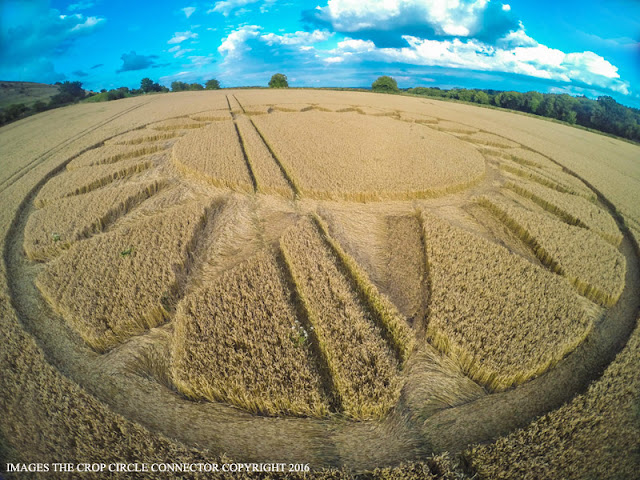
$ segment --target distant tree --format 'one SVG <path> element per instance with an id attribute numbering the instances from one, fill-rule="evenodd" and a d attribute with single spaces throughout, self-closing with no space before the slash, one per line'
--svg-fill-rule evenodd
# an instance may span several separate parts
<path id="1" fill-rule="evenodd" d="M 140 88 L 144 93 L 148 93 L 154 91 L 154 84 L 153 80 L 147 77 L 148 78 L 143 78 L 141 81 Z"/>
<path id="2" fill-rule="evenodd" d="M 100 93 L 104 93 L 107 92 L 107 89 L 104 88 L 100 90 Z"/>
<path id="3" fill-rule="evenodd" d="M 44 101 L 40 100 L 33 104 L 32 109 L 36 112 L 41 112 L 47 109 L 47 105 Z"/>
<path id="4" fill-rule="evenodd" d="M 220 83 L 219 81 L 215 79 L 211 79 L 206 82 L 205 87 L 208 90 L 216 90 L 222 88 L 220 87 Z"/>
<path id="5" fill-rule="evenodd" d="M 543 102 L 544 98 L 542 94 L 538 92 L 534 91 L 529 91 L 524 94 L 524 110 L 530 113 L 536 113 L 541 103 Z"/>
<path id="6" fill-rule="evenodd" d="M 72 81 L 74 82 L 64 81 L 59 87 L 60 93 L 67 95 L 76 99 L 81 99 L 85 96 L 85 92 L 82 88 L 82 83 L 79 81 Z"/>
<path id="7" fill-rule="evenodd" d="M 577 114 L 574 108 L 578 106 L 578 101 L 573 97 L 567 94 L 556 95 L 555 106 L 555 118 L 572 124 L 576 123 Z"/>
<path id="8" fill-rule="evenodd" d="M 486 92 L 482 91 L 476 91 L 473 95 L 473 100 L 475 103 L 482 104 L 489 104 L 490 102 L 490 98 L 488 94 Z"/>
<path id="9" fill-rule="evenodd" d="M 125 92 L 119 89 L 114 89 L 107 92 L 107 101 L 111 101 L 124 98 L 125 96 Z"/>
<path id="10" fill-rule="evenodd" d="M 193 91 L 197 91 L 204 90 L 204 88 L 201 84 L 197 83 L 193 83 L 189 85 L 188 89 Z"/>
<path id="11" fill-rule="evenodd" d="M 269 87 L 272 88 L 287 88 L 289 87 L 286 75 L 279 73 L 277 73 L 272 76 L 270 81 L 269 82 Z"/>
<path id="12" fill-rule="evenodd" d="M 18 118 L 29 109 L 23 104 L 21 103 L 19 104 L 12 104 L 7 107 L 4 111 L 4 121 L 9 122 L 14 120 Z"/>
<path id="13" fill-rule="evenodd" d="M 457 99 L 463 101 L 471 101 L 474 91 L 460 88 L 454 88 L 448 92 L 448 97 L 453 99 Z"/>
<path id="14" fill-rule="evenodd" d="M 524 97 L 522 93 L 513 91 L 506 92 L 502 92 L 494 97 L 494 101 L 497 106 L 514 110 L 522 110 L 524 103 Z"/>
<path id="15" fill-rule="evenodd" d="M 542 103 L 541 103 L 536 111 L 537 114 L 547 117 L 555 118 L 555 106 L 556 96 L 552 94 L 544 94 Z"/>
<path id="16" fill-rule="evenodd" d="M 174 92 L 178 92 L 188 90 L 189 86 L 186 82 L 175 81 L 171 83 L 171 90 Z"/>
<path id="17" fill-rule="evenodd" d="M 71 82 L 67 81 L 59 84 L 58 93 L 50 98 L 49 105 L 54 107 L 75 102 L 85 97 L 85 92 L 82 88 L 82 83 L 78 81 Z"/>
<path id="18" fill-rule="evenodd" d="M 395 92 L 399 91 L 396 81 L 392 78 L 388 76 L 381 76 L 372 83 L 372 90 L 376 92 Z"/>

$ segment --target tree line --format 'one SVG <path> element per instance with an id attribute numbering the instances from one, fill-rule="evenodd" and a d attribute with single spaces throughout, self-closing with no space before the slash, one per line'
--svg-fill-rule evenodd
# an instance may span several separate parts
<path id="1" fill-rule="evenodd" d="M 610 96 L 600 96 L 595 101 L 584 96 L 576 97 L 566 94 L 541 93 L 534 91 L 525 92 L 454 88 L 449 90 L 432 87 L 416 87 L 403 90 L 399 89 L 395 80 L 388 76 L 382 76 L 374 81 L 371 88 L 374 92 L 400 93 L 456 100 L 520 111 L 579 125 L 640 142 L 640 110 L 623 106 Z M 0 111 L 0 125 L 10 122 L 31 114 L 81 101 L 93 102 L 115 100 L 144 94 L 221 89 L 220 81 L 212 78 L 203 84 L 173 81 L 170 88 L 161 85 L 149 78 L 143 78 L 138 89 L 123 87 L 110 90 L 103 89 L 100 93 L 86 93 L 79 81 L 56 83 L 59 90 L 48 102 L 38 101 L 29 107 L 23 104 L 13 104 Z M 276 72 L 269 81 L 269 88 L 288 88 L 288 81 L 286 75 Z"/>
<path id="2" fill-rule="evenodd" d="M 610 96 L 601 96 L 594 100 L 584 96 L 576 97 L 566 94 L 541 93 L 534 91 L 525 92 L 463 89 L 442 90 L 436 87 L 432 88 L 418 87 L 406 90 L 409 93 L 444 98 L 449 98 L 469 102 L 495 106 L 529 113 L 555 119 L 608 133 L 632 140 L 640 141 L 640 110 L 623 106 Z"/>
<path id="3" fill-rule="evenodd" d="M 594 100 L 584 96 L 576 97 L 566 94 L 541 93 L 534 91 L 527 92 L 468 89 L 457 88 L 448 90 L 435 87 L 414 87 L 403 91 L 415 95 L 452 99 L 524 112 L 579 125 L 636 141 L 640 141 L 640 110 L 623 106 L 610 96 L 601 96 Z M 372 85 L 372 91 L 392 93 L 401 91 L 392 77 L 381 76 Z"/>

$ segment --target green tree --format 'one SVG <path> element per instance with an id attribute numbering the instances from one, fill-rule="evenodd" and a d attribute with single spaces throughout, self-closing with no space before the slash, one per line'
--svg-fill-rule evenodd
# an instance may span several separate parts
<path id="1" fill-rule="evenodd" d="M 148 93 L 154 91 L 154 81 L 149 78 L 143 78 L 141 81 L 140 88 L 144 93 Z"/>
<path id="2" fill-rule="evenodd" d="M 24 104 L 20 103 L 21 104 L 12 104 L 7 107 L 4 112 L 5 121 L 7 122 L 15 120 L 28 110 Z"/>
<path id="3" fill-rule="evenodd" d="M 204 88 L 201 84 L 197 83 L 193 83 L 189 85 L 189 90 L 195 91 L 204 90 Z"/>
<path id="4" fill-rule="evenodd" d="M 33 104 L 32 109 L 36 112 L 41 112 L 47 109 L 47 105 L 44 101 L 40 100 Z"/>
<path id="5" fill-rule="evenodd" d="M 524 94 L 524 107 L 525 111 L 532 113 L 536 113 L 538 109 L 544 98 L 542 94 L 538 92 L 534 91 L 529 91 Z"/>
<path id="6" fill-rule="evenodd" d="M 578 106 L 578 101 L 573 97 L 567 94 L 556 95 L 555 108 L 555 118 L 573 124 L 576 122 L 577 115 L 576 111 Z"/>
<path id="7" fill-rule="evenodd" d="M 171 90 L 174 92 L 178 92 L 188 90 L 189 86 L 186 82 L 175 81 L 171 83 Z"/>
<path id="8" fill-rule="evenodd" d="M 59 90 L 61 94 L 67 95 L 76 99 L 80 99 L 84 98 L 85 94 L 84 90 L 82 88 L 82 83 L 78 81 L 71 82 L 65 81 L 59 86 Z"/>
<path id="9" fill-rule="evenodd" d="M 82 88 L 82 83 L 78 81 L 71 82 L 67 81 L 59 84 L 58 89 L 59 93 L 51 97 L 49 104 L 54 107 L 65 104 L 72 103 L 84 98 L 85 94 L 84 90 Z"/>
<path id="10" fill-rule="evenodd" d="M 206 82 L 205 87 L 208 90 L 216 90 L 221 88 L 220 85 L 219 81 L 215 79 L 211 79 Z"/>
<path id="11" fill-rule="evenodd" d="M 516 110 L 521 110 L 524 104 L 524 96 L 519 92 L 511 91 L 503 92 L 497 95 L 494 100 L 496 104 L 501 107 Z"/>
<path id="12" fill-rule="evenodd" d="M 269 87 L 272 88 L 287 88 L 289 87 L 286 75 L 279 73 L 277 73 L 272 76 L 270 81 L 269 82 Z"/>
<path id="13" fill-rule="evenodd" d="M 386 76 L 381 76 L 373 82 L 371 87 L 374 92 L 395 92 L 399 91 L 396 81 L 392 77 Z"/>
<path id="14" fill-rule="evenodd" d="M 556 96 L 552 94 L 544 94 L 543 97 L 544 97 L 542 102 L 539 106 L 536 112 L 538 114 L 547 117 L 555 118 L 555 106 Z"/>
<path id="15" fill-rule="evenodd" d="M 473 96 L 473 100 L 475 103 L 482 104 L 489 104 L 490 100 L 489 96 L 486 92 L 480 91 L 476 91 Z"/>

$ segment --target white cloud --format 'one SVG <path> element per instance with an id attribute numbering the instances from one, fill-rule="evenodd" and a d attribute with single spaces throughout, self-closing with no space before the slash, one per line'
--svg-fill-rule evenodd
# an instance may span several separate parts
<path id="1" fill-rule="evenodd" d="M 178 58 L 184 56 L 185 54 L 193 51 L 193 49 L 183 48 L 179 45 L 177 45 L 167 50 L 172 53 L 173 53 L 174 58 Z"/>
<path id="2" fill-rule="evenodd" d="M 261 35 L 260 39 L 270 46 L 275 44 L 291 46 L 304 45 L 325 41 L 335 34 L 326 31 L 316 30 L 311 32 L 298 31 L 294 33 L 290 33 L 279 35 L 272 33 Z"/>
<path id="3" fill-rule="evenodd" d="M 347 33 L 364 31 L 407 32 L 407 28 L 418 29 L 424 32 L 430 31 L 433 36 L 449 36 L 472 37 L 479 34 L 487 34 L 499 24 L 505 31 L 496 32 L 500 36 L 510 30 L 514 22 L 506 5 L 491 4 L 490 0 L 474 0 L 468 1 L 452 0 L 448 1 L 436 0 L 388 0 L 384 1 L 364 0 L 329 0 L 326 7 L 316 7 L 316 14 L 318 18 L 330 23 L 336 31 Z M 493 22 L 484 24 L 489 16 Z M 502 20 L 496 23 L 496 19 Z"/>
<path id="4" fill-rule="evenodd" d="M 93 17 L 87 17 L 83 23 L 78 23 L 70 30 L 75 32 L 83 30 L 90 30 L 94 27 L 104 22 L 105 20 L 104 18 L 100 18 L 92 16 Z M 74 15 L 80 19 L 82 19 L 81 15 Z"/>
<path id="5" fill-rule="evenodd" d="M 511 6 L 508 4 L 503 4 L 502 6 L 502 10 L 505 11 L 509 11 L 511 10 Z"/>
<path id="6" fill-rule="evenodd" d="M 250 39 L 257 38 L 260 34 L 262 27 L 255 25 L 245 25 L 233 31 L 224 39 L 218 48 L 218 52 L 223 55 L 226 55 L 226 60 L 240 57 L 244 53 L 252 49 L 245 43 Z"/>
<path id="7" fill-rule="evenodd" d="M 190 61 L 192 66 L 196 68 L 201 68 L 205 66 L 209 65 L 215 61 L 213 54 L 210 54 L 206 56 L 189 56 L 188 58 Z"/>
<path id="8" fill-rule="evenodd" d="M 196 11 L 196 7 L 190 6 L 191 7 L 186 7 L 181 9 L 181 11 L 185 14 L 186 18 L 188 18 Z"/>
<path id="9" fill-rule="evenodd" d="M 190 31 L 185 31 L 187 32 L 176 32 L 172 38 L 166 43 L 171 44 L 178 44 L 184 42 L 185 40 L 198 38 L 198 34 Z"/>
<path id="10" fill-rule="evenodd" d="M 82 10 L 91 8 L 91 7 L 95 6 L 96 2 L 92 1 L 88 0 L 90 1 L 80 1 L 76 3 L 71 4 L 66 8 L 70 11 Z"/>
<path id="11" fill-rule="evenodd" d="M 225 16 L 229 16 L 230 13 L 234 11 L 239 15 L 248 12 L 249 10 L 241 8 L 251 4 L 257 3 L 261 0 L 224 0 L 222 1 L 217 1 L 212 8 L 207 11 L 207 13 L 220 13 Z M 267 11 L 270 6 L 274 4 L 277 0 L 265 0 L 259 9 L 263 13 Z"/>
<path id="12" fill-rule="evenodd" d="M 629 84 L 620 80 L 617 68 L 602 57 L 592 52 L 580 52 L 566 53 L 538 43 L 525 35 L 523 30 L 519 37 L 523 46 L 501 48 L 485 44 L 477 40 L 426 40 L 409 36 L 403 37 L 410 46 L 402 48 L 377 48 L 372 41 L 349 39 L 339 42 L 335 48 L 327 51 L 317 51 L 327 63 L 339 63 L 345 61 L 376 61 L 426 66 L 434 66 L 484 71 L 520 74 L 560 82 L 585 84 L 590 86 L 604 88 L 626 94 L 630 93 Z M 504 45 L 514 43 L 506 41 Z"/>

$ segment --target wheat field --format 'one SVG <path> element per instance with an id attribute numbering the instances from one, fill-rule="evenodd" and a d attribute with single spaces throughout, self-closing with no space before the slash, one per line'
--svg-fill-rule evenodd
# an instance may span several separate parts
<path id="1" fill-rule="evenodd" d="M 0 189 L 3 259 L 0 269 L 0 458 L 9 462 L 68 461 L 185 462 L 309 462 L 313 471 L 299 478 L 632 478 L 637 474 L 638 338 L 640 273 L 639 146 L 542 120 L 473 106 L 395 95 L 299 89 L 285 90 L 224 90 L 135 97 L 97 106 L 86 104 L 52 111 L 0 128 L 3 162 Z M 187 472 L 185 478 L 212 478 Z"/>

